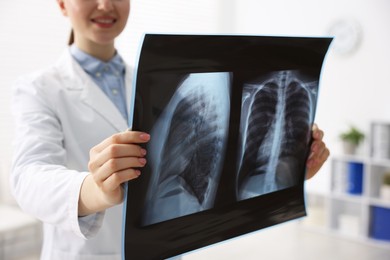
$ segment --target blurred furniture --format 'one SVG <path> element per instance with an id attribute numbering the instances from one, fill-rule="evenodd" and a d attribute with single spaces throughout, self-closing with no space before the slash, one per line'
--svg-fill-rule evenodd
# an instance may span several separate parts
<path id="1" fill-rule="evenodd" d="M 27 259 L 38 259 L 42 241 L 42 234 L 40 222 L 28 215 L 22 212 L 18 207 L 0 204 L 0 259 L 8 260 Z"/>
<path id="2" fill-rule="evenodd" d="M 331 161 L 331 190 L 327 194 L 311 193 L 307 194 L 307 199 L 308 217 L 303 220 L 305 226 L 328 233 L 330 233 L 360 241 L 390 248 L 390 202 L 381 197 L 380 191 L 384 174 L 390 170 L 390 159 L 382 158 L 379 159 L 371 156 L 342 155 L 338 156 L 334 156 Z"/>

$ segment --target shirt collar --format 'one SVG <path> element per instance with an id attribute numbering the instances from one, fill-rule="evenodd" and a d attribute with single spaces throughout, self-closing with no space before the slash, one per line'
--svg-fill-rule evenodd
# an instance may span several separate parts
<path id="1" fill-rule="evenodd" d="M 104 72 L 107 67 L 110 67 L 112 72 L 118 75 L 123 75 L 125 68 L 124 62 L 120 56 L 117 52 L 112 59 L 107 62 L 104 62 L 88 54 L 81 50 L 74 44 L 70 48 L 71 54 L 85 71 L 90 74 L 95 76 L 100 75 Z"/>

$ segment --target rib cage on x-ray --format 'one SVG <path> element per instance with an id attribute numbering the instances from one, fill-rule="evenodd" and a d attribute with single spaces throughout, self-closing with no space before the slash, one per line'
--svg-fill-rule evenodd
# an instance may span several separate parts
<path id="1" fill-rule="evenodd" d="M 226 72 L 218 73 L 195 73 L 188 76 L 177 89 L 153 127 L 151 133 L 159 138 L 152 138 L 148 145 L 149 159 L 149 164 L 152 170 L 143 220 L 144 225 L 151 224 L 204 210 L 213 206 L 223 161 L 225 145 L 227 136 L 230 107 L 230 73 Z"/>
<path id="2" fill-rule="evenodd" d="M 316 93 L 316 88 L 317 82 L 303 82 L 296 71 L 280 71 L 274 73 L 264 80 L 253 84 L 245 84 L 243 89 L 242 108 L 240 127 L 240 138 L 241 142 L 239 155 L 237 177 L 237 196 L 239 200 L 245 199 L 289 187 L 295 185 L 302 170 L 302 163 L 304 159 L 306 146 L 310 138 L 310 125 L 313 109 L 313 97 Z"/>

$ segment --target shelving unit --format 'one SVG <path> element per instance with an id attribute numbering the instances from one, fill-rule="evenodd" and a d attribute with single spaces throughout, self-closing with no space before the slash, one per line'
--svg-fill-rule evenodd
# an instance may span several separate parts
<path id="1" fill-rule="evenodd" d="M 379 160 L 371 157 L 342 155 L 331 158 L 331 188 L 329 192 L 324 194 L 309 192 L 306 197 L 307 202 L 308 216 L 301 222 L 308 228 L 360 241 L 390 248 L 390 201 L 386 201 L 380 197 L 380 188 L 384 173 L 390 171 L 390 159 L 383 159 Z M 358 186 L 351 186 L 351 163 L 362 166 L 361 177 L 361 194 Z M 384 217 L 387 223 L 383 224 Z M 382 221 L 378 226 L 378 220 Z M 380 230 L 380 234 L 378 236 L 378 230 Z"/>
<path id="2" fill-rule="evenodd" d="M 372 122 L 371 125 L 369 143 L 369 155 L 365 156 L 349 155 L 340 155 L 331 157 L 330 190 L 326 193 L 317 193 L 309 192 L 306 197 L 307 202 L 308 216 L 301 222 L 307 227 L 311 229 L 336 235 L 375 245 L 383 246 L 390 249 L 390 199 L 385 199 L 381 196 L 380 190 L 385 172 L 390 172 L 390 123 L 385 122 Z"/>

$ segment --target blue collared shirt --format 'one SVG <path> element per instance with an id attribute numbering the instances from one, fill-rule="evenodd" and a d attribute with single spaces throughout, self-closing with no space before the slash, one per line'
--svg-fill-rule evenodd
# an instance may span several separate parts
<path id="1" fill-rule="evenodd" d="M 73 44 L 70 48 L 70 52 L 75 59 L 86 72 L 100 88 L 110 99 L 115 105 L 126 120 L 128 116 L 127 111 L 125 89 L 125 67 L 124 63 L 122 59 L 118 53 L 108 62 L 104 62 L 84 52 L 78 48 Z"/>

